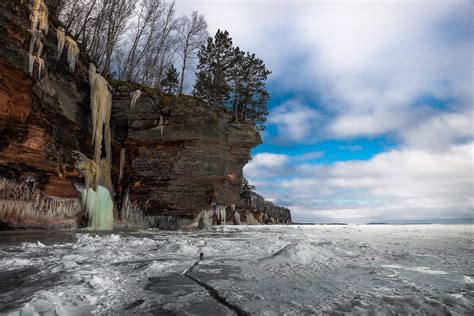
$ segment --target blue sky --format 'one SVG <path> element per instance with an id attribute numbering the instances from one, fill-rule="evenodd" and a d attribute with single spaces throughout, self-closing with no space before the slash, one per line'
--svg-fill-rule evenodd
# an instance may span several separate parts
<path id="1" fill-rule="evenodd" d="M 252 151 L 253 159 L 244 169 L 245 175 L 267 199 L 290 208 L 296 221 L 338 222 L 360 223 L 377 221 L 398 222 L 435 221 L 440 223 L 474 218 L 474 162 L 473 63 L 473 3 L 468 1 L 323 1 L 176 1 L 177 11 L 180 15 L 196 10 L 205 15 L 212 35 L 219 28 L 228 30 L 237 46 L 256 53 L 273 72 L 268 81 L 268 87 L 271 97 L 267 127 L 262 135 L 264 142 Z"/>

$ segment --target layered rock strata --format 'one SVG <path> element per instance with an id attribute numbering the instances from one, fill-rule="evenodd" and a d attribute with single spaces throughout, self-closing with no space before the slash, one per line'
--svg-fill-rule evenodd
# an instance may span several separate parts
<path id="1" fill-rule="evenodd" d="M 41 34 L 41 69 L 36 62 L 30 74 L 30 50 L 32 35 L 30 28 L 30 7 L 24 2 L 8 0 L 0 2 L 0 140 L 0 224 L 4 227 L 76 227 L 88 223 L 80 199 L 80 184 L 84 184 L 84 178 L 75 166 L 75 153 L 80 152 L 89 157 L 94 157 L 88 71 L 90 62 L 87 56 L 79 52 L 79 47 L 70 54 L 69 47 L 73 40 L 51 13 L 46 23 L 49 31 Z M 130 83 L 111 82 L 113 99 L 111 124 L 112 144 L 112 180 L 114 189 L 115 221 L 124 225 L 131 223 L 166 228 L 205 227 L 211 224 L 235 223 L 233 208 L 238 205 L 243 166 L 249 161 L 251 148 L 261 142 L 259 134 L 251 124 L 234 122 L 232 116 L 224 110 L 211 107 L 190 97 L 172 97 L 161 94 L 156 90 Z M 63 51 L 66 42 L 68 49 Z"/>

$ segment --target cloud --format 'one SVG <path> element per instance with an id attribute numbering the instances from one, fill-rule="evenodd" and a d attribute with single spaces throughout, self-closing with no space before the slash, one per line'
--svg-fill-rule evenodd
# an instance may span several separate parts
<path id="1" fill-rule="evenodd" d="M 310 160 L 324 157 L 324 154 L 326 154 L 322 151 L 312 151 L 314 152 L 310 152 L 294 156 L 293 159 L 298 162 L 302 162 Z"/>
<path id="2" fill-rule="evenodd" d="M 282 168 L 286 167 L 289 160 L 289 156 L 282 154 L 265 153 L 261 153 L 253 157 L 250 163 L 245 166 L 245 173 L 247 177 L 265 177 L 272 176 L 275 170 L 279 170 L 281 175 Z"/>
<path id="3" fill-rule="evenodd" d="M 318 221 L 341 221 L 358 222 L 403 220 L 407 221 L 474 218 L 474 143 L 454 145 L 444 152 L 435 152 L 417 149 L 394 150 L 379 154 L 366 161 L 357 161 L 337 162 L 330 165 L 319 165 L 303 164 L 291 171 L 292 178 L 282 177 L 280 171 L 290 169 L 291 160 L 287 157 L 283 163 L 266 169 L 267 179 L 271 179 L 273 187 L 257 186 L 258 191 L 271 198 L 278 204 L 286 205 L 294 211 L 295 219 L 302 218 Z M 251 182 L 258 174 L 247 174 L 247 166 L 245 172 Z"/>
<path id="4" fill-rule="evenodd" d="M 189 13 L 196 8 L 207 17 L 211 35 L 219 28 L 228 29 L 236 45 L 256 53 L 273 72 L 270 79 L 274 91 L 289 91 L 293 93 L 303 93 L 313 99 L 325 111 L 317 110 L 315 106 L 283 104 L 271 110 L 269 124 L 275 124 L 278 128 L 277 142 L 317 142 L 320 138 L 302 139 L 310 134 L 310 129 L 327 138 L 353 138 L 386 134 L 400 135 L 400 131 L 416 126 L 423 117 L 418 115 L 412 103 L 418 98 L 428 95 L 443 99 L 460 98 L 472 105 L 472 76 L 471 72 L 473 47 L 471 23 L 472 7 L 469 1 L 398 2 L 322 1 L 178 1 L 176 5 L 179 14 Z M 318 122 L 318 115 L 328 113 L 317 125 L 309 122 Z M 310 118 L 301 117 L 308 112 Z M 293 100 L 289 103 L 299 103 Z"/>
<path id="5" fill-rule="evenodd" d="M 315 134 L 321 121 L 321 117 L 317 110 L 301 103 L 296 100 L 289 100 L 272 110 L 268 118 L 268 122 L 275 125 L 278 131 L 279 138 L 275 141 L 284 143 L 293 142 L 303 143 L 315 138 Z"/>
<path id="6" fill-rule="evenodd" d="M 401 131 L 402 138 L 405 144 L 412 148 L 423 148 L 440 150 L 444 149 L 454 143 L 459 143 L 474 138 L 474 109 L 469 108 L 462 111 L 451 113 L 442 113 L 428 117 L 418 125 L 406 130 Z"/>
<path id="7" fill-rule="evenodd" d="M 264 138 L 268 152 L 259 154 L 245 167 L 244 173 L 263 195 L 276 202 L 291 207 L 296 218 L 326 221 L 349 221 L 358 222 L 400 219 L 416 219 L 472 217 L 473 209 L 473 100 L 472 53 L 473 49 L 472 6 L 471 1 L 366 1 L 196 1 L 176 2 L 179 15 L 197 9 L 207 17 L 211 35 L 219 28 L 228 29 L 237 46 L 256 53 L 273 72 L 269 78 L 270 94 L 288 98 L 271 109 Z M 316 164 L 309 155 L 281 155 L 270 152 L 280 146 L 302 147 L 324 140 L 348 140 L 362 138 L 369 139 L 381 137 L 394 142 L 397 149 L 381 153 L 365 161 L 335 162 L 329 165 Z M 439 103 L 418 102 L 426 97 Z M 339 150 L 358 150 L 350 147 Z"/>

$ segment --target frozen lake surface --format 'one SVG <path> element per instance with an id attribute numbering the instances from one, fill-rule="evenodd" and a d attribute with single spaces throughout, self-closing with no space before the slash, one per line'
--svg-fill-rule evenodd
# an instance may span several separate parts
<path id="1" fill-rule="evenodd" d="M 439 225 L 295 226 L 219 226 L 206 231 L 178 232 L 149 231 L 102 233 L 86 232 L 0 232 L 0 314 L 15 315 L 110 315 L 246 315 L 357 314 L 366 314 L 375 312 L 400 314 L 474 315 L 474 225 Z"/>

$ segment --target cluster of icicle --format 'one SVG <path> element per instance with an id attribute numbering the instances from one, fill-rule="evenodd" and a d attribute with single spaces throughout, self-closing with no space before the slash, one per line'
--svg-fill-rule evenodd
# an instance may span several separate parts
<path id="1" fill-rule="evenodd" d="M 128 190 L 124 196 L 122 201 L 121 212 L 121 218 L 123 222 L 129 223 L 133 223 L 145 226 L 154 227 L 157 223 L 154 222 L 158 219 L 153 216 L 145 216 L 137 203 L 129 200 L 129 195 Z"/>
<path id="2" fill-rule="evenodd" d="M 241 225 L 240 216 L 239 212 L 235 211 L 237 212 L 234 212 L 234 218 L 235 224 L 240 225 Z"/>
<path id="3" fill-rule="evenodd" d="M 65 32 L 63 28 L 62 27 L 58 27 L 56 31 L 57 41 L 58 42 L 57 47 L 57 59 L 59 60 L 61 56 L 65 43 Z"/>
<path id="4" fill-rule="evenodd" d="M 112 105 L 112 97 L 107 80 L 98 73 L 95 66 L 91 63 L 89 67 L 89 82 L 91 87 L 90 96 L 90 103 L 92 115 L 93 130 L 92 137 L 92 141 L 94 145 L 94 160 L 98 163 L 100 159 L 102 151 L 102 142 L 103 134 L 105 134 L 105 146 L 106 158 L 110 164 L 111 158 L 111 138 L 110 121 Z"/>
<path id="5" fill-rule="evenodd" d="M 4 178 L 0 178 L 0 219 L 9 223 L 23 225 L 23 224 L 38 225 L 65 225 L 63 226 L 75 225 L 76 217 L 81 211 L 81 202 L 77 199 L 70 199 L 50 196 L 40 191 L 36 186 L 36 182 L 28 182 L 18 183 Z"/>
<path id="6" fill-rule="evenodd" d="M 74 72 L 75 68 L 76 61 L 78 57 L 80 51 L 78 46 L 75 40 L 71 37 L 67 35 L 62 27 L 58 27 L 56 31 L 57 41 L 57 59 L 59 60 L 62 54 L 65 44 L 67 47 L 67 59 L 70 72 Z"/>
<path id="7" fill-rule="evenodd" d="M 145 215 L 137 203 L 129 200 L 129 195 L 127 190 L 124 196 L 122 201 L 121 212 L 121 218 L 122 222 L 128 225 L 135 226 L 156 228 L 157 227 L 173 227 L 177 225 L 178 219 L 174 216 L 167 216 L 159 215 L 149 216 Z"/>
<path id="8" fill-rule="evenodd" d="M 163 136 L 164 126 L 164 120 L 161 114 L 160 117 L 160 118 L 157 126 L 152 129 L 153 130 L 155 130 L 160 131 L 160 135 L 161 137 Z M 155 122 L 156 124 L 156 121 Z"/>
<path id="9" fill-rule="evenodd" d="M 67 49 L 67 58 L 70 72 L 74 72 L 75 68 L 75 64 L 78 56 L 79 54 L 79 49 L 77 43 L 71 37 L 67 36 L 66 35 L 65 41 L 66 39 Z"/>
<path id="10" fill-rule="evenodd" d="M 43 49 L 43 36 L 47 34 L 49 28 L 48 17 L 49 15 L 47 7 L 43 0 L 34 0 L 32 5 L 30 9 L 30 30 L 31 35 L 29 51 L 29 72 L 31 76 L 33 73 L 35 61 L 38 65 L 38 76 L 41 77 L 41 73 L 44 66 L 44 60 L 41 56 Z M 35 52 L 35 47 L 36 49 L 36 55 Z"/>
<path id="11" fill-rule="evenodd" d="M 131 97 L 131 106 L 132 110 L 135 105 L 137 101 L 141 95 L 141 91 L 139 90 L 137 90 L 132 93 L 130 93 Z"/>
<path id="12" fill-rule="evenodd" d="M 202 228 L 206 228 L 212 225 L 213 219 L 214 218 L 216 218 L 218 222 L 222 225 L 225 225 L 226 221 L 226 207 L 223 205 L 216 205 L 213 209 L 209 210 L 204 210 L 199 213 L 196 217 L 195 220 L 200 224 L 198 225 Z"/>

